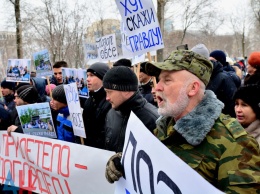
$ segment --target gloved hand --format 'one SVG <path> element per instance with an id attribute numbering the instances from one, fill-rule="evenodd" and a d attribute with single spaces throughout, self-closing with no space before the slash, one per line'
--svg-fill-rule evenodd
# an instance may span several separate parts
<path id="1" fill-rule="evenodd" d="M 120 161 L 122 156 L 122 152 L 118 152 L 120 153 L 117 153 L 110 158 L 107 163 L 106 168 L 105 176 L 109 183 L 115 183 L 113 182 L 120 180 L 118 179 L 124 175 L 124 171 L 123 166 L 122 166 Z"/>

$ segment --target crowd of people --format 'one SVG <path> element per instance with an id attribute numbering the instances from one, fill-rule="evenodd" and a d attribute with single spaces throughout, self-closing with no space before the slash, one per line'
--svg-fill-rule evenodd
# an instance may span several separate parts
<path id="1" fill-rule="evenodd" d="M 107 150 L 114 151 L 115 155 L 110 158 L 107 164 L 105 175 L 110 184 L 118 180 L 124 173 L 120 164 L 115 164 L 116 158 L 120 161 L 122 154 L 127 124 L 131 111 L 137 116 L 151 133 L 155 135 L 161 142 L 210 183 L 220 190 L 226 193 L 260 193 L 260 58 L 260 51 L 252 52 L 247 60 L 231 61 L 222 50 L 214 50 L 210 52 L 204 44 L 199 44 L 188 50 L 174 50 L 164 62 L 150 62 L 146 61 L 140 64 L 139 78 L 133 70 L 131 61 L 127 59 L 120 59 L 110 68 L 108 64 L 99 62 L 92 64 L 87 70 L 87 86 L 90 98 L 80 98 L 84 125 L 87 138 L 84 141 L 84 145 Z M 9 82 L 4 79 L 1 83 L 3 99 L 0 105 L 0 129 L 5 130 L 9 133 L 16 132 L 23 133 L 15 106 L 44 102 L 50 103 L 54 125 L 58 139 L 70 142 L 80 143 L 78 137 L 74 136 L 73 129 L 63 84 L 62 68 L 69 67 L 65 61 L 58 61 L 53 66 L 53 75 L 50 79 L 51 86 L 42 78 L 32 77 L 29 84 Z"/>

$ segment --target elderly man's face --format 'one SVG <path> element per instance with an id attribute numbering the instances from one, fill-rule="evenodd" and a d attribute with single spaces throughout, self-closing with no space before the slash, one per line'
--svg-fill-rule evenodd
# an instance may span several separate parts
<path id="1" fill-rule="evenodd" d="M 189 103 L 189 98 L 187 92 L 188 83 L 187 80 L 189 80 L 189 73 L 185 71 L 162 71 L 159 77 L 160 80 L 157 85 L 155 89 L 156 89 L 156 94 L 158 106 L 159 107 L 158 111 L 160 115 L 174 117 L 175 119 L 177 118 L 184 113 Z"/>

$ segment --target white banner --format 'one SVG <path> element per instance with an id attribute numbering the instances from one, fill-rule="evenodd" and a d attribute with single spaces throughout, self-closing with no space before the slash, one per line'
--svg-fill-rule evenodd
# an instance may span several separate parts
<path id="1" fill-rule="evenodd" d="M 6 132 L 0 132 L 0 183 L 7 184 L 40 193 L 55 194 L 82 194 L 84 193 L 99 194 L 103 193 L 110 194 L 114 193 L 114 185 L 108 183 L 105 178 L 105 169 L 107 161 L 114 153 L 112 152 L 80 145 L 58 140 L 22 134 L 14 133 L 10 136 Z M 13 187 L 5 187 L 5 191 L 12 190 Z"/>
<path id="2" fill-rule="evenodd" d="M 116 194 L 120 194 L 124 193 L 128 194 L 151 193 L 173 194 L 171 193 L 180 194 L 199 194 L 204 193 L 217 194 L 221 194 L 222 192 L 218 190 L 209 183 L 195 171 L 158 140 L 143 124 L 136 116 L 135 114 L 131 113 L 128 123 L 125 137 L 125 141 L 122 159 L 122 163 L 125 170 L 125 178 L 121 178 L 116 184 Z"/>
<path id="3" fill-rule="evenodd" d="M 152 0 L 123 0 L 125 1 L 120 0 L 116 0 L 117 6 L 122 17 L 122 21 L 124 22 L 125 32 L 128 37 L 132 52 L 138 55 L 148 52 L 164 48 L 164 45 L 161 32 L 156 14 Z"/>
<path id="4" fill-rule="evenodd" d="M 116 59 L 118 58 L 117 44 L 116 41 L 115 34 L 110 34 L 96 39 L 96 44 L 97 46 L 99 59 L 102 61 L 106 61 Z"/>
<path id="5" fill-rule="evenodd" d="M 132 65 L 133 65 L 144 62 L 145 60 L 145 54 L 141 54 L 143 55 L 138 55 L 133 57 L 132 60 Z"/>
<path id="6" fill-rule="evenodd" d="M 80 105 L 79 98 L 78 89 L 76 83 L 74 83 L 76 82 L 65 85 L 63 85 L 64 87 L 66 98 L 70 114 L 71 120 L 73 127 L 74 135 L 86 138 L 85 130 L 84 125 L 83 119 L 82 117 L 82 113 Z"/>

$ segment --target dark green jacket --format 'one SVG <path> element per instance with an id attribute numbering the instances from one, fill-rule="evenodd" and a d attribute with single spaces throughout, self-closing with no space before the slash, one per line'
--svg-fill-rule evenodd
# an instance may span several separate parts
<path id="1" fill-rule="evenodd" d="M 173 119 L 164 117 L 160 118 L 157 122 L 157 129 L 154 130 L 156 136 L 171 150 L 179 157 L 209 182 L 217 188 L 226 193 L 238 194 L 245 193 L 260 193 L 260 150 L 256 141 L 253 137 L 249 136 L 240 124 L 235 119 L 221 113 L 221 109 L 223 105 L 214 95 L 211 91 L 207 91 L 205 96 L 201 103 L 191 112 L 176 122 Z"/>

